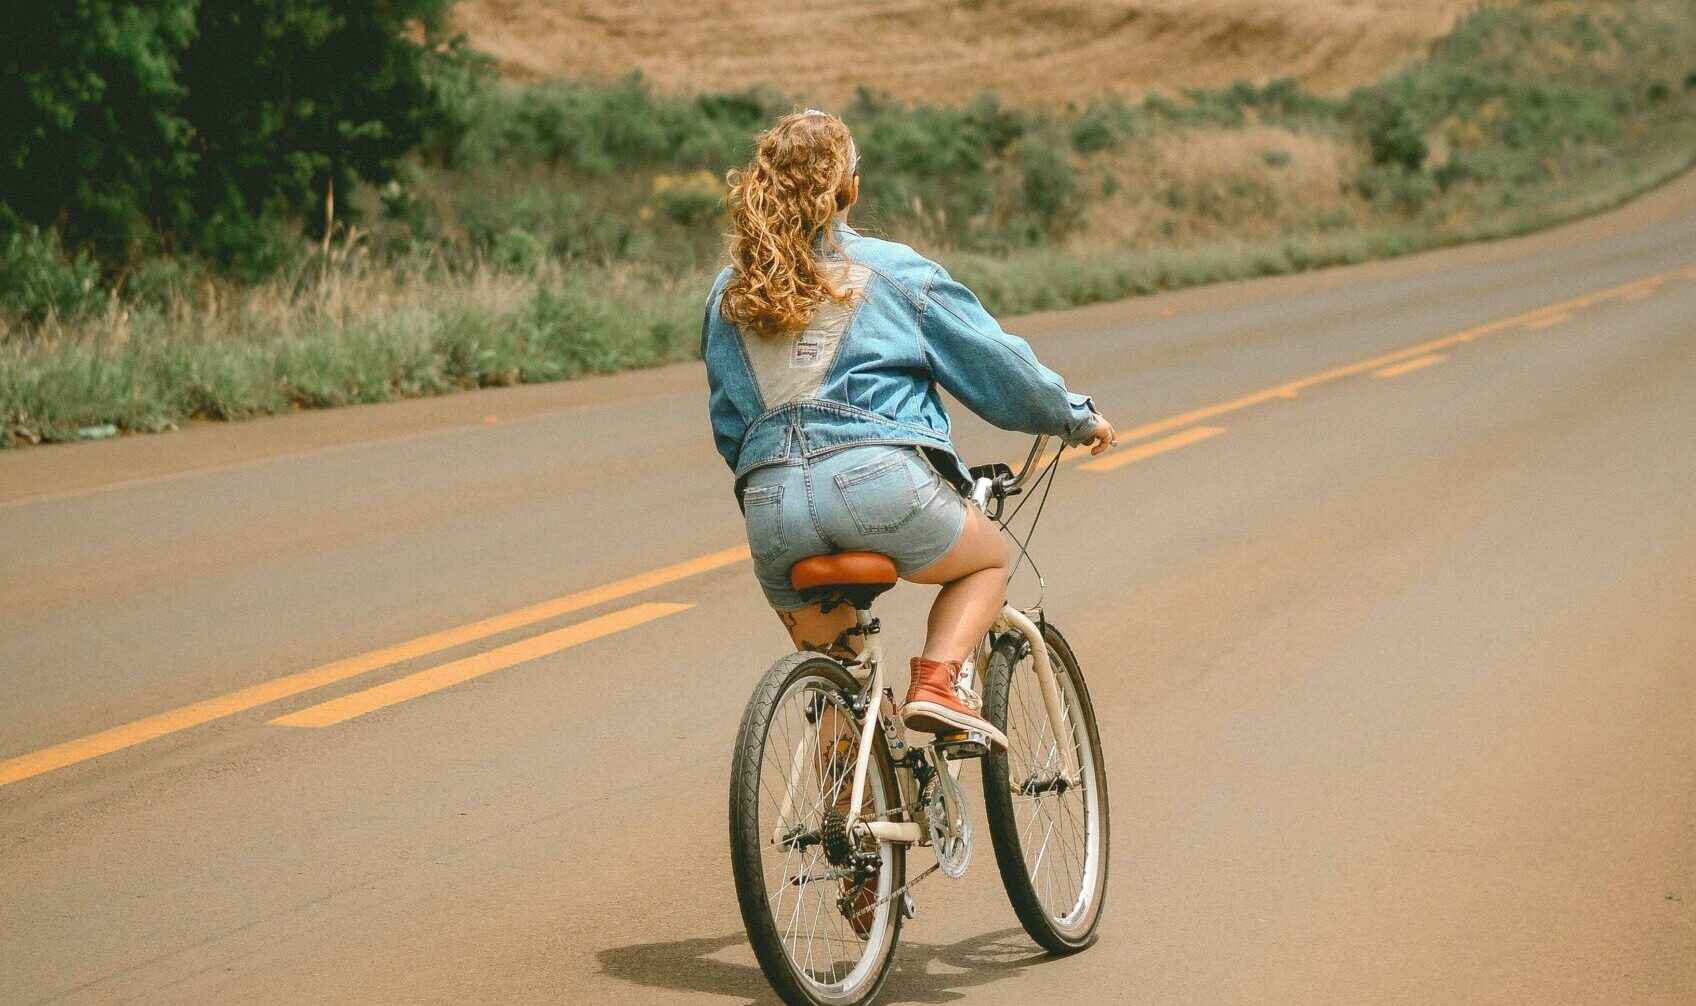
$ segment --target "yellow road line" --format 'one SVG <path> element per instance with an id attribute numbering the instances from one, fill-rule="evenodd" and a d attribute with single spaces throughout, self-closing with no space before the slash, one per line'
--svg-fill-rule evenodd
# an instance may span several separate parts
<path id="1" fill-rule="evenodd" d="M 296 673 L 16 757 L 0 762 L 0 787 L 396 663 L 606 601 L 612 600 L 747 559 L 747 545 L 739 545 L 528 607 Z M 1369 359 L 1304 377 L 1228 401 L 1174 415 L 1120 433 L 1120 441 L 1144 440 L 1275 399 L 1296 398 L 1301 390 L 1326 382 L 1373 370 L 1492 334 L 1540 317 L 1588 307 L 1678 275 L 1696 279 L 1696 265 L 1663 272 Z M 1092 466 L 1123 455 L 1114 455 L 1088 462 Z"/>
<path id="2" fill-rule="evenodd" d="M 1374 371 L 1373 376 L 1380 378 L 1391 378 L 1415 371 L 1444 362 L 1450 358 L 1447 354 L 1439 353 L 1432 353 Z"/>
<path id="3" fill-rule="evenodd" d="M 8 759 L 0 762 L 0 787 L 84 761 L 378 669 L 557 616 L 624 597 L 748 559 L 749 551 L 745 543 L 515 610 L 325 664 Z"/>
<path id="4" fill-rule="evenodd" d="M 694 607 L 690 604 L 648 602 L 427 669 L 270 720 L 270 724 L 299 727 L 326 727 L 414 698 L 429 694 L 489 673 L 553 653 Z"/>
<path id="5" fill-rule="evenodd" d="M 1121 452 L 1105 454 L 1082 465 L 1081 469 L 1093 471 L 1107 471 L 1208 439 L 1226 431 L 1223 427 L 1209 426 L 1199 426 L 1153 441 L 1137 445 Z"/>
<path id="6" fill-rule="evenodd" d="M 1525 327 L 1529 330 L 1543 330 L 1571 320 L 1575 317 L 1575 312 L 1567 311 L 1537 318 L 1526 322 Z"/>
<path id="7" fill-rule="evenodd" d="M 1500 332 L 1546 315 L 1576 310 L 1625 295 L 1645 284 L 1662 282 L 1684 270 L 1674 269 L 1498 320 L 1371 358 L 1319 372 L 1224 402 L 1195 409 L 1148 423 L 1119 433 L 1120 441 L 1142 440 L 1273 400 L 1298 397 L 1300 392 L 1314 386 L 1376 369 Z"/>

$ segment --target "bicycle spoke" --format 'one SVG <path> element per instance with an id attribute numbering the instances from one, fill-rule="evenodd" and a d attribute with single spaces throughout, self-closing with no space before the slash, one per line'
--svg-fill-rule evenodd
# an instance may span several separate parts
<path id="1" fill-rule="evenodd" d="M 1058 654 L 1050 649 L 1050 660 L 1059 678 L 1061 736 L 1055 736 L 1036 676 L 1033 656 L 1027 653 L 1011 667 L 1005 715 L 1010 744 L 1007 781 L 1014 825 L 1031 887 L 1045 913 L 1055 920 L 1065 920 L 1083 908 L 1092 859 L 1089 818 L 1091 776 L 1085 773 L 1090 754 L 1077 723 L 1077 712 Z M 1070 747 L 1079 776 L 1064 778 L 1065 753 L 1060 745 Z"/>
<path id="2" fill-rule="evenodd" d="M 882 932 L 891 909 L 879 901 L 858 921 L 846 914 L 867 897 L 855 885 L 854 875 L 828 863 L 821 830 L 827 813 L 847 811 L 860 742 L 860 728 L 836 688 L 805 681 L 780 696 L 767 721 L 755 785 L 759 864 L 765 878 L 765 905 L 776 928 L 777 942 L 798 976 L 823 988 L 837 989 L 877 960 L 873 953 L 887 953 L 887 942 L 879 949 L 856 929 L 856 921 L 872 936 Z M 884 780 L 875 770 L 868 778 L 862 817 L 885 820 L 894 816 Z M 874 891 L 890 889 L 888 851 L 884 851 L 881 871 L 866 882 Z"/>

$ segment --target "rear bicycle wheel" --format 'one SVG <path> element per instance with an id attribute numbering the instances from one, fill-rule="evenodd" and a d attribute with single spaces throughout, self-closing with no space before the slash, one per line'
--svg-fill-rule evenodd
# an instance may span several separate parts
<path id="1" fill-rule="evenodd" d="M 895 892 L 905 883 L 905 848 L 888 843 L 856 843 L 840 829 L 849 804 L 860 726 L 849 707 L 860 685 L 839 662 L 815 653 L 795 653 L 777 662 L 760 681 L 744 713 L 733 758 L 729 812 L 732 867 L 741 913 L 754 953 L 774 990 L 791 1006 L 861 1006 L 872 1001 L 888 974 L 902 921 Z M 862 816 L 890 820 L 902 813 L 897 779 L 881 730 L 875 732 Z"/>
<path id="2" fill-rule="evenodd" d="M 1043 622 L 1045 641 L 1058 686 L 1065 726 L 1063 736 L 1054 736 L 1034 668 L 1029 643 L 1017 633 L 1003 636 L 993 648 L 985 669 L 985 715 L 1008 735 L 1009 749 L 983 760 L 985 812 L 1000 874 L 1017 917 L 1028 934 L 1042 947 L 1055 955 L 1080 951 L 1096 940 L 1108 875 L 1109 819 L 1105 769 L 1092 704 L 1078 663 L 1067 642 L 1053 626 Z M 1079 778 L 1066 779 L 1061 744 L 1071 746 Z"/>

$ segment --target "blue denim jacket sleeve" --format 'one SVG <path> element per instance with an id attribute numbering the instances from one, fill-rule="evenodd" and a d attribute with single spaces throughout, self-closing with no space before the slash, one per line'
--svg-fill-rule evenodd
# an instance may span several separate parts
<path id="1" fill-rule="evenodd" d="M 935 381 L 975 413 L 997 427 L 1025 433 L 1054 435 L 1075 446 L 1094 431 L 1094 409 L 1089 397 L 1068 391 L 1061 377 L 1040 363 L 1025 340 L 1005 332 L 969 289 L 951 277 L 940 265 L 933 266 L 924 291 L 920 328 L 925 359 Z"/>
<path id="2" fill-rule="evenodd" d="M 720 292 L 728 280 L 730 272 L 727 268 L 719 276 L 713 285 L 703 316 L 701 339 L 701 356 L 706 362 L 709 387 L 709 414 L 716 448 L 728 465 L 735 470 L 742 440 L 749 421 L 738 408 L 730 389 L 725 384 L 725 367 L 714 366 L 715 357 L 726 352 L 740 352 L 734 347 L 710 345 L 710 338 L 713 328 L 713 315 Z"/>

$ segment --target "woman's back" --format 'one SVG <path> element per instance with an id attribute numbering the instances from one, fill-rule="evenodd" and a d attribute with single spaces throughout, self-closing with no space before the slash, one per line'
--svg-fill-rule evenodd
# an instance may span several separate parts
<path id="1" fill-rule="evenodd" d="M 723 270 L 708 300 L 701 349 L 709 371 L 711 413 L 717 447 L 739 479 L 759 466 L 780 462 L 797 440 L 808 457 L 863 443 L 907 444 L 937 451 L 946 476 L 957 483 L 965 477 L 949 441 L 950 424 L 937 387 L 943 388 L 985 419 L 1005 429 L 1058 435 L 1075 444 L 1094 431 L 1094 415 L 1087 397 L 1068 393 L 1061 377 L 1039 364 L 1025 341 L 1005 333 L 971 293 L 939 266 L 903 244 L 864 237 L 838 221 L 819 259 L 846 299 L 821 303 L 804 328 L 791 334 L 760 335 L 723 317 L 724 292 L 738 275 L 734 266 Z"/>

